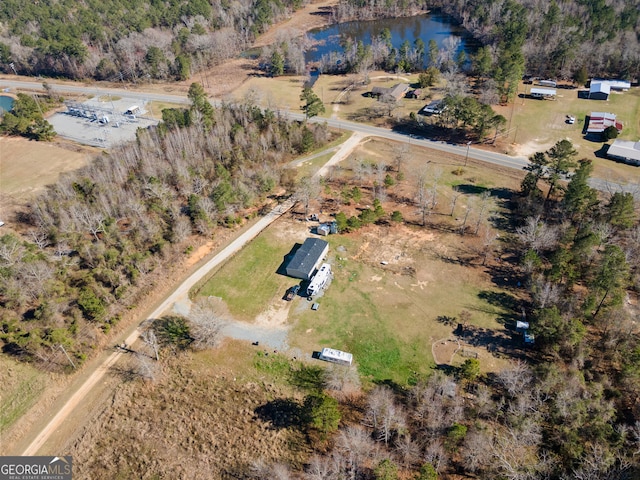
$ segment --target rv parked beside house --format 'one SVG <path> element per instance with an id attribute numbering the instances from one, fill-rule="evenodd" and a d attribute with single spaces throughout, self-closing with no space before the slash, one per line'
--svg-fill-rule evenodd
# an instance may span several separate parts
<path id="1" fill-rule="evenodd" d="M 324 263 L 321 267 L 311 279 L 310 283 L 307 289 L 307 295 L 310 297 L 317 294 L 321 290 L 326 286 L 331 277 L 331 267 L 328 263 Z"/>

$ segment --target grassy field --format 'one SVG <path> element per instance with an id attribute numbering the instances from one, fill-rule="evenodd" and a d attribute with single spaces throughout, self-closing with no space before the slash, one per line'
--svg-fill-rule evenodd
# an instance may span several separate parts
<path id="1" fill-rule="evenodd" d="M 458 317 L 464 309 L 470 313 L 472 326 L 491 332 L 504 330 L 503 322 L 517 314 L 496 299 L 511 299 L 513 294 L 496 285 L 488 269 L 480 265 L 477 252 L 478 236 L 463 237 L 446 231 L 447 225 L 460 220 L 447 216 L 452 185 L 460 185 L 465 192 L 456 208 L 459 215 L 477 202 L 478 194 L 487 188 L 498 195 L 495 173 L 487 172 L 477 165 L 469 164 L 463 175 L 454 175 L 455 159 L 414 147 L 408 154 L 407 172 L 415 172 L 428 163 L 431 171 L 440 170 L 440 206 L 432 221 L 441 224 L 440 228 L 432 229 L 410 224 L 402 226 L 370 226 L 351 234 L 326 237 L 330 244 L 329 257 L 334 273 L 332 284 L 323 295 L 313 300 L 321 306 L 316 312 L 311 310 L 311 303 L 300 297 L 288 303 L 281 299 L 286 289 L 299 281 L 277 274 L 284 257 L 296 243 L 302 243 L 310 233 L 311 224 L 299 221 L 299 212 L 279 220 L 227 263 L 199 293 L 223 298 L 233 319 L 253 321 L 268 310 L 278 309 L 290 326 L 289 344 L 307 354 L 326 346 L 347 350 L 355 354 L 361 375 L 369 381 L 389 380 L 406 385 L 429 373 L 436 362 L 431 348 L 434 343 L 451 335 L 452 326 L 439 321 L 438 317 Z M 351 167 L 364 159 L 392 158 L 394 146 L 385 141 L 371 140 L 365 143 L 343 162 L 342 175 L 348 178 Z M 396 202 L 391 191 L 389 201 L 383 204 L 386 211 L 401 209 L 410 223 L 417 223 L 416 209 L 410 204 Z M 409 197 L 415 178 L 409 174 L 407 179 L 393 187 L 401 197 Z M 490 371 L 502 368 L 504 361 L 488 356 L 481 359 L 484 370 Z M 350 215 L 372 201 L 365 194 L 360 204 L 344 205 L 340 208 Z M 327 220 L 333 211 L 318 203 L 311 207 Z M 324 191 L 335 199 L 339 187 L 330 183 Z M 519 178 L 507 176 L 506 186 L 517 186 Z M 499 199 L 491 207 L 499 210 Z M 464 360 L 457 357 L 452 364 Z"/>
<path id="2" fill-rule="evenodd" d="M 56 182 L 61 173 L 74 170 L 86 165 L 94 149 L 74 146 L 66 142 L 38 142 L 30 141 L 24 138 L 1 136 L 0 141 L 0 194 L 22 201 L 32 198 L 45 186 Z"/>
<path id="3" fill-rule="evenodd" d="M 244 98 L 251 97 L 255 98 L 259 104 L 272 109 L 289 110 L 295 113 L 302 113 L 300 97 L 306 78 L 301 76 L 283 76 L 274 78 L 265 76 L 254 76 L 245 82 L 237 89 L 233 93 L 232 97 L 237 100 L 243 100 Z"/>
<path id="4" fill-rule="evenodd" d="M 0 357 L 0 382 L 2 385 L 2 392 L 0 395 L 0 438 L 4 432 L 9 427 L 28 410 L 44 391 L 47 385 L 47 375 L 27 364 L 17 362 L 10 358 L 4 355 Z"/>
<path id="5" fill-rule="evenodd" d="M 315 372 L 281 355 L 268 355 L 252 346 L 239 342 L 227 341 L 220 349 L 197 352 L 183 352 L 178 355 L 162 352 L 163 375 L 151 384 L 124 378 L 104 411 L 95 411 L 95 418 L 63 450 L 74 456 L 75 472 L 79 478 L 112 479 L 151 478 L 215 478 L 219 479 L 248 478 L 252 466 L 258 461 L 287 463 L 301 470 L 310 453 L 308 441 L 299 425 L 300 406 L 307 390 L 298 380 L 305 378 L 313 380 Z"/>
<path id="6" fill-rule="evenodd" d="M 494 109 L 506 117 L 510 124 L 508 139 L 514 153 L 527 156 L 537 151 L 544 151 L 558 141 L 565 138 L 570 140 L 579 152 L 579 158 L 591 158 L 594 162 L 596 175 L 605 178 L 620 179 L 627 181 L 640 176 L 638 167 L 621 164 L 596 156 L 603 146 L 603 142 L 595 142 L 585 139 L 582 133 L 585 123 L 585 117 L 594 111 L 615 113 L 625 126 L 619 138 L 634 141 L 640 139 L 640 89 L 634 88 L 627 92 L 611 94 L 608 101 L 591 100 L 578 98 L 578 89 L 573 90 L 557 89 L 558 97 L 556 101 L 539 100 L 527 98 L 518 98 L 515 103 L 505 107 L 498 107 Z M 576 116 L 576 123 L 572 125 L 566 123 L 566 115 Z M 528 92 L 532 86 L 520 85 L 520 92 Z"/>
<path id="7" fill-rule="evenodd" d="M 292 280 L 276 273 L 285 256 L 293 246 L 294 238 L 290 244 L 276 242 L 272 238 L 272 230 L 264 232 L 251 242 L 250 247 L 244 249 L 225 264 L 221 271 L 202 287 L 198 294 L 204 296 L 214 296 L 223 298 L 235 318 L 245 321 L 251 321 L 263 310 L 265 305 L 280 299 Z"/>
<path id="8" fill-rule="evenodd" d="M 146 104 L 146 108 L 148 112 L 146 115 L 150 116 L 153 118 L 161 120 L 162 118 L 162 110 L 170 108 L 184 108 L 188 107 L 188 105 L 163 102 L 151 101 Z"/>

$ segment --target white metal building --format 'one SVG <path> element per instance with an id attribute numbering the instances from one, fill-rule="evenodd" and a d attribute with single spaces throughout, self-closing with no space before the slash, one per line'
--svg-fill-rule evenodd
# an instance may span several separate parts
<path id="1" fill-rule="evenodd" d="M 607 152 L 607 156 L 613 159 L 623 161 L 623 162 L 635 165 L 640 165 L 640 141 L 637 142 L 621 140 L 615 140 L 609 148 Z"/>
<path id="2" fill-rule="evenodd" d="M 557 91 L 556 89 L 546 88 L 537 88 L 535 87 L 530 89 L 530 95 L 534 98 L 555 98 L 557 95 Z"/>

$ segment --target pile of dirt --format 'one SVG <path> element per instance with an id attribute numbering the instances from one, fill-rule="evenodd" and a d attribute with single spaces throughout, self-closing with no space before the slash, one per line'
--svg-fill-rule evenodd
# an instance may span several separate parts
<path id="1" fill-rule="evenodd" d="M 143 387 L 140 380 L 123 383 L 113 397 L 112 403 L 88 425 L 69 449 L 80 477 L 97 479 L 110 478 L 243 478 L 260 459 L 268 463 L 278 461 L 300 466 L 307 453 L 305 436 L 295 425 L 295 419 L 287 419 L 285 410 L 283 422 L 263 413 L 274 405 L 293 403 L 280 387 L 273 384 L 241 381 L 222 369 L 205 367 L 191 361 L 190 354 L 182 354 L 164 361 L 162 378 Z"/>

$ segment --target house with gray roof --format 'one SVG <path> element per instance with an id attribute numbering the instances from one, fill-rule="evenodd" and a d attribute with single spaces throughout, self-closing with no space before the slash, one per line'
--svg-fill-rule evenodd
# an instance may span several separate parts
<path id="1" fill-rule="evenodd" d="M 307 238 L 289 261 L 286 267 L 286 274 L 291 277 L 305 280 L 309 280 L 318 268 L 322 261 L 326 256 L 328 252 L 329 246 L 328 242 L 317 238 Z"/>

